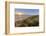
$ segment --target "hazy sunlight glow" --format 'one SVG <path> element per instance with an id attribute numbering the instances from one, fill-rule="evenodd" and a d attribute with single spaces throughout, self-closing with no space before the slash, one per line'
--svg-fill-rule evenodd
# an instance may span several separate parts
<path id="1" fill-rule="evenodd" d="M 17 15 L 23 15 L 23 13 L 19 12 L 17 13 L 15 14 Z"/>

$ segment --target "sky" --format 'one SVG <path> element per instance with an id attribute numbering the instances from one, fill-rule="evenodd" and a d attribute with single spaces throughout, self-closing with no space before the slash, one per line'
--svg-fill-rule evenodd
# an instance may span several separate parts
<path id="1" fill-rule="evenodd" d="M 19 13 L 24 13 L 24 15 L 39 15 L 39 9 L 21 9 L 15 8 L 15 12 L 17 13 L 21 12 Z"/>

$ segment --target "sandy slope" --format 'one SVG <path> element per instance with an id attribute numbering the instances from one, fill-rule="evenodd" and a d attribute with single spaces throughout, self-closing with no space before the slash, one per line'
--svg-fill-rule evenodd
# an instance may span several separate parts
<path id="1" fill-rule="evenodd" d="M 24 15 L 18 16 L 16 15 L 15 19 L 16 21 L 25 19 L 29 17 L 30 16 Z"/>

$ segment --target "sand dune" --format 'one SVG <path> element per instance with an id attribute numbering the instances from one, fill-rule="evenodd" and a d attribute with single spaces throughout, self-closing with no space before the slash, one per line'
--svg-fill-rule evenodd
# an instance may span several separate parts
<path id="1" fill-rule="evenodd" d="M 35 26 L 39 26 L 39 16 L 38 15 L 32 16 L 26 16 L 22 15 L 24 16 L 19 17 L 21 16 L 16 16 L 16 20 L 15 25 L 17 27 L 26 27 Z"/>

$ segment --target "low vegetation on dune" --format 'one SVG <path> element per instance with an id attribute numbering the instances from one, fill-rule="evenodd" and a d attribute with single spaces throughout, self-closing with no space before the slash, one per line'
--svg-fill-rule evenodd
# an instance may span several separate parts
<path id="1" fill-rule="evenodd" d="M 34 16 L 27 17 L 26 19 L 20 20 L 15 22 L 15 27 L 28 27 L 35 26 L 39 26 L 39 16 L 38 15 L 34 15 Z"/>

